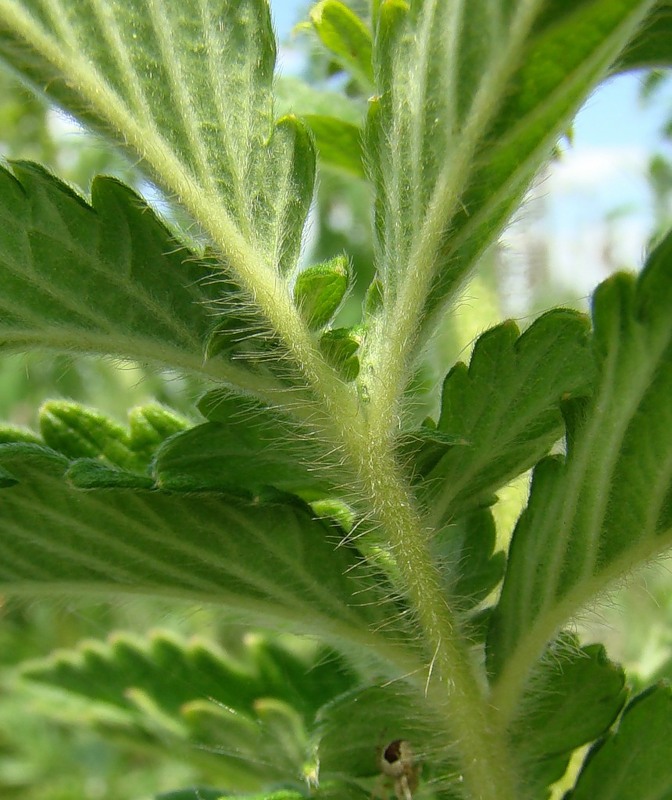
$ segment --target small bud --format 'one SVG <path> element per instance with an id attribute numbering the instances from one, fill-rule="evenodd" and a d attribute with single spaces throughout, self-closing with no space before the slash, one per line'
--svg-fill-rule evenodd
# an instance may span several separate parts
<path id="1" fill-rule="evenodd" d="M 320 338 L 320 348 L 327 361 L 338 370 L 345 381 L 353 381 L 359 373 L 359 360 L 356 353 L 362 343 L 362 335 L 360 330 L 355 328 L 340 328 L 327 331 Z"/>
<path id="2" fill-rule="evenodd" d="M 311 330 L 320 329 L 331 321 L 344 299 L 349 288 L 350 280 L 347 257 L 343 256 L 338 256 L 327 262 L 310 267 L 299 274 L 294 289 L 294 300 L 300 311 L 306 323 Z"/>

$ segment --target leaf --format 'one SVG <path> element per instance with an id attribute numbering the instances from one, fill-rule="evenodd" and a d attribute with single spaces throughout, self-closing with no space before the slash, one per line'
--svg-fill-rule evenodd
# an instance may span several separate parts
<path id="1" fill-rule="evenodd" d="M 173 791 L 155 796 L 155 800 L 221 800 L 222 796 L 222 790 L 203 788 L 205 787 L 197 787 L 195 788 Z"/>
<path id="2" fill-rule="evenodd" d="M 600 644 L 579 648 L 574 640 L 563 642 L 560 652 L 550 652 L 535 675 L 530 690 L 522 700 L 522 709 L 515 721 L 510 733 L 514 749 L 525 766 L 527 788 L 536 788 L 536 796 L 542 796 L 542 790 L 562 777 L 566 770 L 573 750 L 598 738 L 612 725 L 625 703 L 628 692 L 623 669 L 608 660 L 604 649 Z"/>
<path id="3" fill-rule="evenodd" d="M 327 641 L 332 633 L 339 639 L 364 628 L 384 612 L 367 601 L 368 590 L 352 573 L 360 557 L 346 546 L 337 547 L 342 535 L 331 525 L 313 518 L 307 507 L 289 498 L 273 504 L 252 503 L 227 495 L 184 496 L 152 491 L 81 491 L 69 486 L 63 478 L 71 463 L 64 456 L 38 445 L 20 443 L 0 445 L 0 465 L 18 484 L 2 490 L 0 509 L 0 582 L 5 592 L 91 592 L 159 594 L 221 604 L 248 618 L 277 627 L 291 623 L 293 631 L 310 631 Z"/>
<path id="4" fill-rule="evenodd" d="M 0 168 L 0 344 L 7 353 L 35 348 L 120 356 L 188 370 L 192 372 L 247 382 L 243 371 L 219 361 L 203 364 L 203 346 L 213 323 L 207 306 L 219 293 L 209 282 L 213 267 L 178 243 L 145 203 L 127 187 L 112 178 L 96 178 L 92 185 L 92 206 L 37 165 L 21 162 L 12 165 L 16 177 Z"/>
<path id="5" fill-rule="evenodd" d="M 301 80 L 285 76 L 279 76 L 275 84 L 276 107 L 284 113 L 292 113 L 302 119 L 312 133 L 321 165 L 343 170 L 361 178 L 366 177 L 362 159 L 362 126 L 366 111 L 365 104 L 340 92 L 317 89 Z"/>
<path id="6" fill-rule="evenodd" d="M 111 135 L 137 158 L 166 195 L 177 200 L 212 243 L 219 267 L 226 269 L 286 343 L 305 333 L 290 299 L 289 284 L 299 256 L 303 230 L 313 193 L 315 158 L 311 135 L 300 119 L 288 114 L 275 122 L 272 113 L 272 89 L 276 47 L 267 0 L 218 0 L 196 7 L 178 0 L 157 0 L 150 6 L 143 0 L 101 5 L 97 0 L 49 0 L 44 4 L 29 0 L 0 0 L 0 57 L 30 84 L 94 129 Z M 243 374 L 230 382 L 251 390 L 254 379 Z M 305 340 L 303 354 L 314 363 L 317 357 Z M 171 366 L 181 368 L 184 360 L 172 359 Z M 170 317 L 169 304 L 161 308 Z"/>
<path id="7" fill-rule="evenodd" d="M 276 792 L 265 793 L 250 795 L 244 795 L 241 800 L 305 800 L 305 795 L 294 791 L 281 790 Z M 220 800 L 227 800 L 242 797 L 239 795 L 235 795 L 225 794 L 221 796 Z"/>
<path id="8" fill-rule="evenodd" d="M 355 13 L 339 0 L 322 0 L 311 9 L 310 18 L 315 30 L 325 47 L 334 55 L 341 65 L 359 81 L 365 90 L 371 90 L 373 83 L 372 52 L 371 33 Z"/>
<path id="9" fill-rule="evenodd" d="M 325 331 L 320 338 L 320 350 L 327 361 L 338 370 L 342 379 L 347 382 L 355 380 L 359 373 L 360 364 L 357 354 L 363 339 L 361 328 L 355 327 L 353 328 L 336 328 Z"/>
<path id="10" fill-rule="evenodd" d="M 441 571 L 445 580 L 447 593 L 452 599 L 456 607 L 463 611 L 472 609 L 484 600 L 503 578 L 505 566 L 505 556 L 503 552 L 494 553 L 496 542 L 496 526 L 491 512 L 487 509 L 479 509 L 459 519 L 456 524 L 447 526 L 439 532 L 432 543 L 434 558 L 441 566 Z"/>
<path id="11" fill-rule="evenodd" d="M 155 404 L 133 408 L 129 413 L 129 427 L 128 431 L 108 417 L 97 411 L 73 402 L 52 400 L 44 403 L 39 411 L 39 424 L 44 444 L 72 459 L 89 458 L 102 458 L 109 464 L 124 469 L 144 472 L 159 445 L 170 436 L 189 427 L 188 421 Z"/>
<path id="12" fill-rule="evenodd" d="M 435 519 L 455 519 L 468 510 L 490 502 L 497 489 L 535 464 L 562 435 L 564 428 L 560 405 L 561 398 L 589 392 L 593 370 L 589 342 L 589 324 L 585 316 L 569 310 L 557 309 L 541 316 L 521 336 L 514 322 L 508 321 L 484 333 L 476 342 L 469 367 L 459 362 L 444 380 L 440 417 L 435 430 L 427 427 L 402 439 L 402 457 L 412 455 L 411 468 L 419 485 L 420 494 Z M 420 435 L 419 443 L 412 442 L 415 433 Z"/>
<path id="13" fill-rule="evenodd" d="M 237 660 L 205 640 L 187 641 L 160 630 L 145 641 L 124 633 L 114 633 L 107 642 L 85 641 L 72 650 L 58 650 L 46 659 L 27 663 L 20 672 L 32 687 L 49 687 L 50 695 L 44 700 L 56 716 L 76 698 L 87 704 L 87 723 L 100 731 L 142 747 L 151 746 L 188 759 L 193 748 L 210 754 L 209 774 L 238 781 L 238 786 L 249 787 L 279 780 L 298 780 L 308 756 L 308 737 L 318 707 L 353 684 L 355 677 L 334 653 L 320 647 L 299 655 L 279 645 L 254 636 L 247 639 Z M 281 708 L 293 725 L 279 731 L 274 716 L 267 713 L 272 704 L 277 713 Z"/>
<path id="14" fill-rule="evenodd" d="M 494 241 L 579 106 L 630 39 L 653 4 L 652 0 L 583 0 L 570 3 L 476 0 L 467 3 L 429 2 L 404 3 L 396 0 L 380 4 L 378 24 L 374 36 L 374 70 L 379 96 L 371 105 L 365 139 L 365 154 L 375 192 L 376 262 L 389 309 L 378 337 L 392 354 L 409 338 L 408 325 L 399 325 L 400 316 L 418 323 L 417 349 L 422 349 L 440 314 L 486 247 Z"/>
<path id="15" fill-rule="evenodd" d="M 566 795 L 566 800 L 591 800 L 598 797 L 602 800 L 664 800 L 672 796 L 672 772 L 670 768 L 672 761 L 672 692 L 667 684 L 653 687 L 634 698 L 624 711 L 617 732 L 608 736 L 591 750 L 578 777 L 575 789 Z"/>
<path id="16" fill-rule="evenodd" d="M 613 73 L 645 68 L 668 67 L 672 65 L 672 3 L 668 0 L 658 0 L 638 33 L 630 43 L 616 63 Z"/>
<path id="17" fill-rule="evenodd" d="M 157 453 L 153 471 L 158 486 L 166 490 L 189 491 L 213 490 L 246 491 L 256 496 L 269 487 L 299 495 L 308 500 L 322 498 L 334 491 L 327 469 L 319 470 L 320 450 L 314 443 L 297 435 L 296 425 L 292 428 L 288 419 L 269 409 L 253 408 L 234 395 L 215 391 L 204 403 L 213 409 L 210 413 L 216 421 L 199 425 L 168 440 Z"/>
<path id="18" fill-rule="evenodd" d="M 311 330 L 322 328 L 328 324 L 336 314 L 345 297 L 351 282 L 348 259 L 344 256 L 338 256 L 328 261 L 312 266 L 299 273 L 294 288 L 294 300 L 307 324 Z"/>
<path id="19" fill-rule="evenodd" d="M 424 705 L 419 703 L 417 696 L 409 692 L 398 682 L 382 687 L 370 687 L 354 689 L 337 698 L 323 708 L 318 717 L 320 731 L 318 753 L 321 773 L 328 777 L 348 776 L 352 778 L 366 778 L 378 775 L 380 771 L 378 760 L 382 749 L 391 741 L 401 739 L 409 741 L 416 752 L 429 755 L 433 729 L 432 716 Z"/>
<path id="20" fill-rule="evenodd" d="M 567 459 L 555 456 L 543 460 L 534 471 L 529 501 L 514 531 L 501 599 L 494 616 L 488 643 L 488 665 L 499 686 L 495 691 L 511 699 L 519 693 L 533 661 L 567 618 L 623 574 L 672 545 L 672 409 L 672 319 L 668 311 L 672 304 L 672 233 L 651 255 L 638 281 L 626 274 L 616 275 L 598 287 L 593 300 L 594 348 L 597 369 L 596 390 L 592 400 L 567 404 Z"/>
<path id="21" fill-rule="evenodd" d="M 363 163 L 362 146 L 362 131 L 359 126 L 332 116 L 311 114 L 306 114 L 301 117 L 313 134 L 317 150 L 322 163 L 327 166 L 343 170 L 357 177 L 363 178 L 365 174 Z"/>

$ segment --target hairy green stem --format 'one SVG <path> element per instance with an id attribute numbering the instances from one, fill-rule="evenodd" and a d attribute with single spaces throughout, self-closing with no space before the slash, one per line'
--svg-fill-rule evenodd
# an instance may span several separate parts
<path id="1" fill-rule="evenodd" d="M 384 528 L 407 592 L 407 597 L 423 635 L 424 644 L 430 661 L 426 678 L 426 694 L 433 708 L 444 720 L 452 740 L 451 745 L 458 754 L 462 780 L 468 796 L 474 800 L 514 800 L 517 796 L 503 738 L 493 724 L 484 690 L 479 683 L 467 641 L 463 637 L 441 587 L 440 576 L 431 556 L 428 544 L 429 535 L 387 442 L 373 434 L 366 444 L 365 451 L 353 454 L 358 462 L 360 479 L 365 486 L 374 517 Z"/>

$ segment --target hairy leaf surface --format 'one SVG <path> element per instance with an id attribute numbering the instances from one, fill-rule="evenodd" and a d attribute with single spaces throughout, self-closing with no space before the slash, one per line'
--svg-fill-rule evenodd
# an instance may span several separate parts
<path id="1" fill-rule="evenodd" d="M 535 468 L 529 502 L 514 532 L 501 600 L 495 614 L 488 646 L 488 664 L 509 702 L 518 692 L 532 661 L 537 657 L 558 626 L 613 579 L 672 545 L 672 338 L 672 280 L 672 233 L 652 254 L 639 280 L 621 273 L 602 284 L 595 293 L 593 304 L 595 360 L 598 372 L 595 395 L 591 401 L 567 404 L 567 458 L 548 457 Z"/>
<path id="2" fill-rule="evenodd" d="M 459 286 L 476 259 L 498 234 L 583 99 L 603 76 L 654 4 L 651 0 L 593 0 L 567 3 L 488 0 L 432 2 L 382 3 L 374 43 L 374 68 L 379 97 L 373 101 L 367 126 L 366 153 L 376 194 L 375 219 L 377 263 L 389 310 L 383 336 L 393 337 L 401 313 L 419 319 L 424 331 L 418 342 L 422 346 L 436 316 Z"/>
<path id="3" fill-rule="evenodd" d="M 267 376 L 220 357 L 206 360 L 202 357 L 215 326 L 214 313 L 218 307 L 220 320 L 231 316 L 234 295 L 231 282 L 215 276 L 216 263 L 208 256 L 201 257 L 177 241 L 142 199 L 116 179 L 99 177 L 93 181 L 90 204 L 38 165 L 21 162 L 12 164 L 13 174 L 0 168 L 0 348 L 8 352 L 42 349 L 118 356 L 213 377 L 264 395 L 270 386 L 280 387 Z"/>
<path id="4" fill-rule="evenodd" d="M 1 0 L 0 5 L 0 56 L 36 87 L 85 122 L 112 135 L 141 156 L 147 168 L 169 194 L 179 197 L 204 227 L 210 230 L 228 257 L 248 276 L 250 261 L 261 261 L 268 273 L 291 271 L 298 257 L 304 221 L 312 195 L 315 156 L 305 127 L 294 116 L 273 120 L 271 90 L 277 49 L 267 0 L 149 0 L 129 0 L 101 3 L 96 0 Z"/>
<path id="5" fill-rule="evenodd" d="M 300 495 L 307 500 L 320 499 L 334 491 L 326 470 L 319 472 L 316 462 L 320 452 L 317 447 L 299 437 L 292 438 L 292 431 L 287 421 L 267 412 L 254 418 L 242 413 L 233 403 L 227 420 L 199 425 L 169 440 L 158 452 L 153 471 L 158 485 L 164 489 L 185 491 L 238 489 L 242 487 L 255 494 L 261 493 L 267 486 Z"/>
<path id="6" fill-rule="evenodd" d="M 264 505 L 228 495 L 183 496 L 153 491 L 82 491 L 71 487 L 63 477 L 71 463 L 63 455 L 40 445 L 22 443 L 0 445 L 0 462 L 8 475 L 19 482 L 3 491 L 0 506 L 0 582 L 8 592 L 127 592 L 192 598 L 200 602 L 219 603 L 249 618 L 282 625 L 291 622 L 295 630 L 309 631 L 327 638 L 360 631 L 380 610 L 367 604 L 367 594 L 352 572 L 358 556 L 346 547 L 338 547 L 341 532 L 313 518 L 309 510 L 297 501 Z"/>

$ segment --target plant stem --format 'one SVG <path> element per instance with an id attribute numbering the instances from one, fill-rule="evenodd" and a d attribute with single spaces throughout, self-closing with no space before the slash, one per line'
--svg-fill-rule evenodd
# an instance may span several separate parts
<path id="1" fill-rule="evenodd" d="M 445 721 L 452 740 L 451 745 L 458 752 L 462 780 L 468 796 L 474 800 L 513 800 L 518 797 L 506 753 L 506 747 L 493 721 L 484 692 L 479 683 L 468 645 L 461 633 L 441 587 L 440 576 L 430 554 L 427 532 L 390 448 L 373 434 L 366 444 L 366 451 L 353 454 L 359 463 L 359 476 L 369 496 L 375 519 L 383 526 L 405 586 L 408 600 L 421 630 L 427 653 L 431 660 L 426 678 L 426 695 L 432 706 Z"/>

